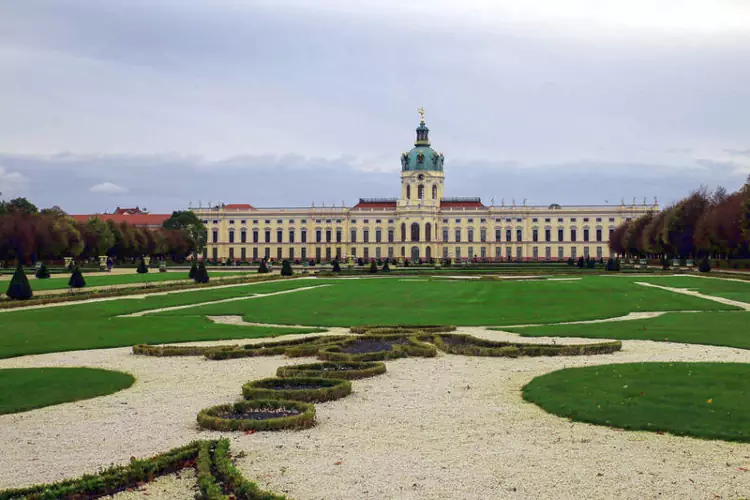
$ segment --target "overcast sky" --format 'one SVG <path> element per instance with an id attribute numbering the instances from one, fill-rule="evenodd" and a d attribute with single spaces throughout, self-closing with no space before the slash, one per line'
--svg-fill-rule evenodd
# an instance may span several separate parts
<path id="1" fill-rule="evenodd" d="M 527 199 L 529 204 L 595 204 L 658 198 L 663 205 L 702 185 L 737 189 L 750 172 L 750 3 L 746 0 L 409 0 L 265 0 L 11 0 L 0 2 L 0 190 L 4 197 L 26 196 L 41 206 L 59 205 L 70 213 L 98 212 L 135 204 L 160 213 L 210 201 L 268 206 L 350 205 L 360 197 L 391 197 L 399 194 L 400 153 L 412 147 L 418 106 L 424 106 L 434 148 L 445 154 L 446 196 L 481 196 L 485 203 Z"/>

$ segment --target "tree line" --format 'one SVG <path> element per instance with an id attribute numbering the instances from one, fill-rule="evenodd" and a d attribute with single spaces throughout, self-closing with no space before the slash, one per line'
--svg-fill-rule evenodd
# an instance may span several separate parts
<path id="1" fill-rule="evenodd" d="M 35 205 L 24 198 L 17 198 L 6 202 L 0 199 L 0 261 L 16 260 L 25 264 L 42 260 L 60 260 L 66 257 L 85 259 L 107 255 L 116 261 L 133 260 L 146 255 L 171 259 L 179 262 L 185 260 L 187 256 L 200 250 L 205 242 L 205 227 L 192 212 L 174 212 L 161 228 L 152 230 L 123 222 L 119 223 L 94 217 L 85 222 L 78 222 L 57 208 L 39 210 Z"/>
<path id="2" fill-rule="evenodd" d="M 667 207 L 659 212 L 649 212 L 636 219 L 627 221 L 616 227 L 610 236 L 609 247 L 616 254 L 642 257 L 649 256 L 668 258 L 750 258 L 750 176 L 747 181 L 741 189 L 731 194 L 721 187 L 710 193 L 704 188 L 698 189 L 685 198 Z"/>

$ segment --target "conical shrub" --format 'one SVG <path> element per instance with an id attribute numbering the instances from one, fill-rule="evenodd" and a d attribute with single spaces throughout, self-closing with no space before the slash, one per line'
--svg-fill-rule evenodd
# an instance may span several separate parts
<path id="1" fill-rule="evenodd" d="M 269 271 L 265 259 L 264 259 L 260 261 L 259 267 L 257 272 L 260 273 L 268 273 Z"/>
<path id="2" fill-rule="evenodd" d="M 36 272 L 35 275 L 37 279 L 45 279 L 50 278 L 50 274 L 49 270 L 44 262 L 42 262 Z"/>
<path id="3" fill-rule="evenodd" d="M 389 266 L 389 262 L 386 260 L 383 265 L 382 270 L 382 272 L 389 272 L 391 271 Z"/>
<path id="4" fill-rule="evenodd" d="M 143 258 L 142 258 L 137 268 L 137 273 L 141 274 L 145 274 L 149 272 L 149 270 L 145 263 L 145 259 Z"/>
<path id="5" fill-rule="evenodd" d="M 193 260 L 189 273 L 189 279 L 194 279 L 198 270 L 198 266 L 197 259 L 193 259 Z"/>
<path id="6" fill-rule="evenodd" d="M 378 271 L 378 269 L 377 264 L 375 260 L 371 260 L 369 271 L 371 273 L 377 273 Z"/>
<path id="7" fill-rule="evenodd" d="M 337 273 L 341 272 L 340 264 L 339 264 L 338 260 L 334 260 L 332 263 L 332 272 Z"/>
<path id="8" fill-rule="evenodd" d="M 9 298 L 16 300 L 29 300 L 33 295 L 32 289 L 20 263 L 19 262 L 7 289 L 6 294 Z"/>
<path id="9" fill-rule="evenodd" d="M 85 280 L 78 266 L 74 266 L 73 270 L 70 278 L 68 284 L 70 288 L 82 288 L 86 286 Z"/>
<path id="10" fill-rule="evenodd" d="M 292 276 L 294 273 L 291 264 L 288 260 L 284 260 L 282 263 L 281 275 L 284 276 Z"/>
<path id="11" fill-rule="evenodd" d="M 201 261 L 198 267 L 195 275 L 193 279 L 197 283 L 209 283 L 209 276 L 206 268 L 204 262 Z"/>

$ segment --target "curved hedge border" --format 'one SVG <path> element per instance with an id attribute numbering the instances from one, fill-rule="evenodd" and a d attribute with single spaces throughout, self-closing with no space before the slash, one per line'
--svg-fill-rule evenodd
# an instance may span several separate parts
<path id="1" fill-rule="evenodd" d="M 298 365 L 282 366 L 277 369 L 277 377 L 288 378 L 306 377 L 336 379 L 350 380 L 366 378 L 386 373 L 386 367 L 385 363 L 379 362 L 324 362 L 320 363 L 302 364 Z M 326 370 L 326 368 L 335 368 L 332 370 Z"/>
<path id="2" fill-rule="evenodd" d="M 257 431 L 306 428 L 315 426 L 315 407 L 311 404 L 297 401 L 273 399 L 256 399 L 231 404 L 219 405 L 201 410 L 196 417 L 200 426 L 204 428 L 222 431 L 251 430 Z M 277 409 L 286 408 L 298 410 L 298 414 L 262 420 L 222 418 L 221 414 L 225 412 L 241 412 L 248 409 L 259 409 L 261 408 Z"/>
<path id="3" fill-rule="evenodd" d="M 254 483 L 244 478 L 231 463 L 228 457 L 229 442 L 226 438 L 218 441 L 196 441 L 150 458 L 140 460 L 132 459 L 128 465 L 110 467 L 95 475 L 84 475 L 79 478 L 53 483 L 0 491 L 0 500 L 24 499 L 33 500 L 51 499 L 78 500 L 98 498 L 120 492 L 152 480 L 157 477 L 190 467 L 195 467 L 197 471 L 197 481 L 201 498 L 208 500 L 226 500 L 233 498 L 248 500 L 282 500 L 286 498 L 262 490 Z"/>
<path id="4" fill-rule="evenodd" d="M 422 342 L 415 336 L 406 337 L 401 334 L 391 334 L 389 335 L 374 335 L 360 336 L 345 340 L 335 345 L 322 348 L 318 353 L 318 357 L 324 360 L 331 361 L 344 361 L 348 362 L 365 361 L 377 361 L 400 358 L 411 356 L 429 357 L 433 357 L 437 355 L 437 350 L 435 346 Z M 398 340 L 406 338 L 408 344 L 404 345 L 400 344 L 393 344 L 390 350 L 377 351 L 362 353 L 347 353 L 342 351 L 348 346 L 361 342 L 370 340 L 378 341 Z"/>
<path id="5" fill-rule="evenodd" d="M 450 335 L 433 335 L 430 340 L 442 351 L 453 354 L 476 356 L 510 357 L 527 356 L 565 356 L 607 354 L 622 350 L 622 341 L 613 341 L 585 344 L 536 344 L 516 343 L 486 340 L 469 335 L 457 334 Z M 460 343 L 445 341 L 449 337 L 455 339 L 461 339 Z M 419 338 L 426 341 L 426 337 Z"/>
<path id="6" fill-rule="evenodd" d="M 243 395 L 247 400 L 258 399 L 277 399 L 310 402 L 324 402 L 342 398 L 351 393 L 351 381 L 339 379 L 305 377 L 283 378 L 278 377 L 262 379 L 249 382 L 243 385 Z M 318 386 L 317 388 L 303 389 L 274 389 L 274 386 L 286 383 L 295 383 Z"/>
<path id="7" fill-rule="evenodd" d="M 134 355 L 140 355 L 160 357 L 185 356 L 200 356 L 206 354 L 204 353 L 212 347 L 208 346 L 187 346 L 165 345 L 157 345 L 140 344 L 132 346 L 132 351 Z"/>
<path id="8" fill-rule="evenodd" d="M 230 346 L 218 346 L 204 350 L 204 354 L 207 359 L 214 360 L 222 360 L 248 357 L 281 355 L 285 354 L 294 357 L 310 355 L 315 355 L 323 345 L 332 345 L 346 338 L 345 336 L 318 336 L 314 337 L 283 341 L 273 342 L 266 342 L 260 343 Z"/>
<path id="9" fill-rule="evenodd" d="M 430 333 L 451 332 L 456 330 L 456 326 L 450 325 L 396 325 L 392 326 L 380 325 L 372 325 L 372 326 L 350 327 L 351 333 L 360 334 L 378 335 L 385 334 L 395 334 L 399 333 L 403 334 Z"/>

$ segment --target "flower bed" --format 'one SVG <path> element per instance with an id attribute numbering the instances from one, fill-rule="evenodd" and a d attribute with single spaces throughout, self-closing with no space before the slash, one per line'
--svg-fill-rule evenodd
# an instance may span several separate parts
<path id="1" fill-rule="evenodd" d="M 218 360 L 233 359 L 247 357 L 281 355 L 285 354 L 292 357 L 315 355 L 323 345 L 332 345 L 348 337 L 343 336 L 318 336 L 314 337 L 283 341 L 230 346 L 220 346 L 206 349 L 204 354 L 207 359 Z"/>
<path id="2" fill-rule="evenodd" d="M 247 399 L 278 399 L 308 402 L 321 402 L 334 400 L 342 398 L 351 393 L 351 383 L 347 380 L 320 378 L 298 378 L 268 378 L 249 382 L 243 385 L 243 396 Z"/>
<path id="3" fill-rule="evenodd" d="M 386 365 L 381 362 L 325 362 L 319 363 L 285 366 L 277 368 L 277 376 L 282 378 L 301 377 L 307 377 L 337 379 L 352 380 L 370 377 L 382 374 L 386 372 Z"/>
<path id="4" fill-rule="evenodd" d="M 438 353 L 435 346 L 421 342 L 415 337 L 407 337 L 403 335 L 368 335 L 344 340 L 338 344 L 320 349 L 318 356 L 322 359 L 330 361 L 375 361 L 400 358 L 410 356 L 433 357 Z"/>
<path id="5" fill-rule="evenodd" d="M 202 410 L 198 413 L 197 420 L 200 426 L 204 428 L 222 431 L 251 430 L 257 431 L 306 428 L 315 425 L 315 407 L 311 404 L 296 401 L 272 399 L 258 399 L 216 406 Z"/>
<path id="6" fill-rule="evenodd" d="M 442 351 L 453 354 L 476 356 L 514 357 L 523 356 L 562 356 L 585 355 L 606 354 L 621 350 L 622 343 L 617 341 L 583 344 L 537 344 L 504 342 L 481 339 L 470 335 L 454 334 L 450 335 L 435 335 L 430 338 L 423 336 L 419 339 L 430 341 Z"/>

